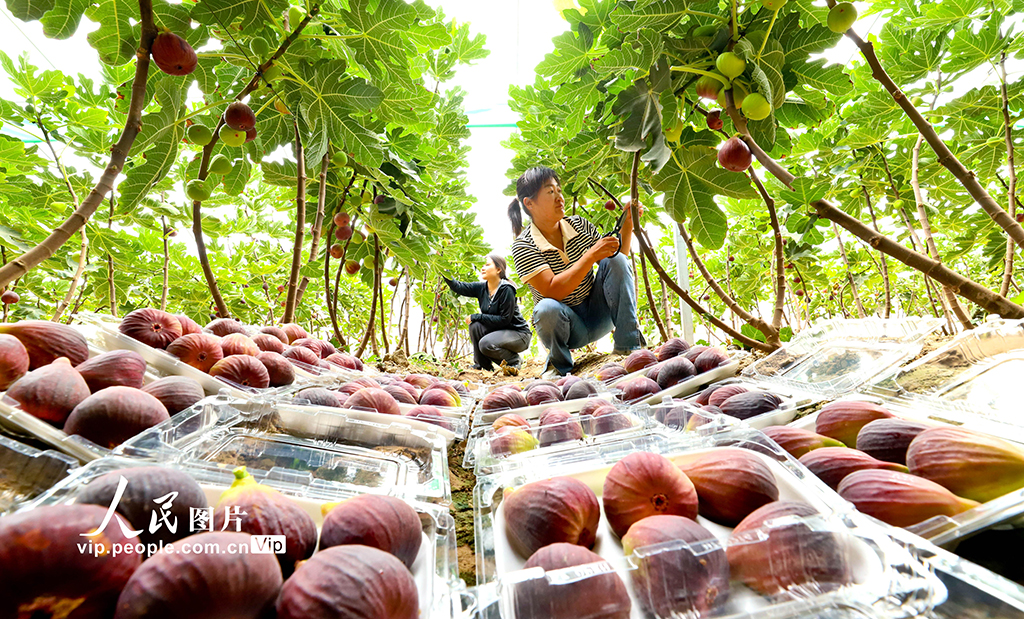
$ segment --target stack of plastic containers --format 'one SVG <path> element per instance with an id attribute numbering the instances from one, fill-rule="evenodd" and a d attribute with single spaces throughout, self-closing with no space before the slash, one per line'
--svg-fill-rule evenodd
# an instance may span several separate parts
<path id="1" fill-rule="evenodd" d="M 13 510 L 51 487 L 78 466 L 78 462 L 67 455 L 51 450 L 40 450 L 23 444 L 13 439 L 0 435 L 0 514 Z"/>

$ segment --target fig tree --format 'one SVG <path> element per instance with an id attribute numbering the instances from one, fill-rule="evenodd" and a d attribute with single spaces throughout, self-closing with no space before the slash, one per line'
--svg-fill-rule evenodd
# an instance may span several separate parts
<path id="1" fill-rule="evenodd" d="M 331 157 L 331 163 L 337 167 L 345 167 L 348 163 L 348 156 L 342 150 L 337 150 Z"/>
<path id="2" fill-rule="evenodd" d="M 751 120 L 757 121 L 765 119 L 771 114 L 772 106 L 762 94 L 758 93 L 750 93 L 743 99 L 742 108 L 744 116 Z"/>
<path id="3" fill-rule="evenodd" d="M 255 114 L 249 106 L 243 102 L 235 101 L 228 106 L 224 114 L 224 118 L 225 124 L 233 129 L 245 132 L 251 129 L 255 126 L 256 120 Z"/>
<path id="4" fill-rule="evenodd" d="M 196 123 L 186 129 L 186 138 L 192 143 L 199 146 L 206 146 L 212 141 L 213 137 L 212 131 L 204 125 Z"/>
<path id="5" fill-rule="evenodd" d="M 716 61 L 716 66 L 719 71 L 731 80 L 739 76 L 744 72 L 746 65 L 746 61 L 734 52 L 726 52 L 719 55 Z"/>
<path id="6" fill-rule="evenodd" d="M 736 172 L 745 172 L 750 165 L 752 161 L 751 151 L 744 141 L 738 137 L 734 136 L 725 142 L 718 152 L 718 156 L 719 162 L 725 169 Z"/>
<path id="7" fill-rule="evenodd" d="M 243 145 L 246 141 L 246 133 L 247 132 L 233 129 L 225 124 L 219 131 L 219 136 L 226 146 L 237 147 Z"/>
<path id="8" fill-rule="evenodd" d="M 197 179 L 195 179 L 188 182 L 186 186 L 186 192 L 189 198 L 194 201 L 205 201 L 211 196 L 211 189 L 205 181 Z"/>
<path id="9" fill-rule="evenodd" d="M 830 30 L 835 33 L 843 33 L 850 29 L 856 20 L 858 15 L 856 8 L 851 2 L 842 2 L 835 5 L 829 12 L 827 19 L 827 25 Z"/>
<path id="10" fill-rule="evenodd" d="M 193 72 L 197 65 L 198 61 L 196 53 L 185 39 L 168 31 L 161 33 L 154 39 L 151 50 L 153 60 L 161 71 L 167 74 L 176 76 L 187 75 Z"/>
<path id="11" fill-rule="evenodd" d="M 697 80 L 695 87 L 697 95 L 702 98 L 713 100 L 717 99 L 719 93 L 722 89 L 723 85 L 722 81 L 710 76 L 703 76 Z"/>
<path id="12" fill-rule="evenodd" d="M 209 174 L 224 175 L 229 174 L 233 168 L 231 161 L 224 154 L 219 154 L 214 156 L 209 165 Z"/>

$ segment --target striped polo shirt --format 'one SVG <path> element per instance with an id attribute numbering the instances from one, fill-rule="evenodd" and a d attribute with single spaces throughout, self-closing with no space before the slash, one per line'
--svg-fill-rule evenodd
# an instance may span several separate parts
<path id="1" fill-rule="evenodd" d="M 560 224 L 565 251 L 556 248 L 546 239 L 533 223 L 516 238 L 511 248 L 515 269 L 522 282 L 529 284 L 530 280 L 548 268 L 556 275 L 568 269 L 582 257 L 601 238 L 601 234 L 593 224 L 580 216 L 571 216 L 561 219 Z M 586 300 L 594 284 L 594 276 L 592 268 L 577 287 L 560 302 L 570 306 L 576 306 Z M 535 304 L 545 297 L 534 287 L 530 286 Z"/>

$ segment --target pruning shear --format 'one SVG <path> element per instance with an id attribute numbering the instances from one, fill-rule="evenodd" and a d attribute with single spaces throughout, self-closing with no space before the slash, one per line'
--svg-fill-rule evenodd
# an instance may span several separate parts
<path id="1" fill-rule="evenodd" d="M 621 250 L 621 230 L 623 223 L 624 218 L 627 212 L 625 208 L 623 208 L 619 216 L 613 229 L 609 233 L 604 234 L 602 238 L 605 238 L 615 236 L 619 241 L 619 250 Z"/>

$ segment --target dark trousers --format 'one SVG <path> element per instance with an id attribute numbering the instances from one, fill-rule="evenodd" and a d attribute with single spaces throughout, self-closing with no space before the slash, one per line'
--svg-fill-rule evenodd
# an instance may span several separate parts
<path id="1" fill-rule="evenodd" d="M 494 363 L 500 363 L 503 359 L 509 366 L 518 366 L 520 362 L 519 352 L 525 351 L 530 345 L 531 333 L 505 329 L 491 330 L 486 326 L 478 322 L 473 322 L 469 327 L 471 341 L 473 346 L 474 358 L 474 363 L 484 369 L 491 370 Z"/>

